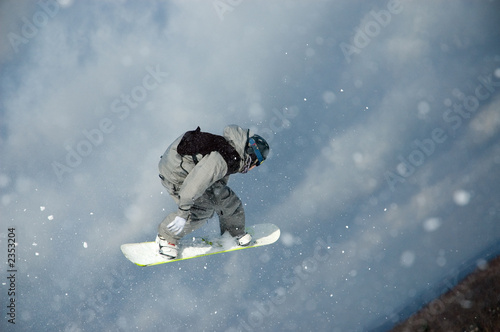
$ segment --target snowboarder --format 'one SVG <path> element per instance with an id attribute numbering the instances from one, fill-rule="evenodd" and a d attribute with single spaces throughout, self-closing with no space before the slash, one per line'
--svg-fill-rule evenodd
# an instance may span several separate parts
<path id="1" fill-rule="evenodd" d="M 223 136 L 202 132 L 199 126 L 196 130 L 187 132 L 173 142 L 164 153 L 159 163 L 159 176 L 163 185 L 175 201 L 178 207 L 177 211 L 166 216 L 159 226 L 156 241 L 159 253 L 171 259 L 177 258 L 178 242 L 181 238 L 199 228 L 217 212 L 219 219 L 221 236 L 226 231 L 235 238 L 238 245 L 243 246 L 249 245 L 252 239 L 250 235 L 245 232 L 245 214 L 240 198 L 227 186 L 229 175 L 237 173 L 245 173 L 264 162 L 269 152 L 269 145 L 260 135 L 252 135 L 249 129 L 243 129 L 235 125 L 225 127 Z"/>

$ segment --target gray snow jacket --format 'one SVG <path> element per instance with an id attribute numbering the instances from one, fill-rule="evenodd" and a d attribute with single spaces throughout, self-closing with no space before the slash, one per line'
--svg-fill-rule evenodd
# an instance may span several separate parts
<path id="1" fill-rule="evenodd" d="M 226 185 L 229 179 L 227 163 L 218 152 L 214 151 L 207 155 L 203 156 L 200 154 L 196 156 L 199 163 L 195 163 L 192 156 L 185 155 L 183 156 L 177 153 L 177 147 L 184 135 L 183 134 L 171 144 L 162 156 L 158 166 L 163 185 L 174 199 L 178 207 L 178 216 L 188 220 L 190 208 L 193 206 L 195 200 L 201 196 L 207 189 L 217 181 L 222 180 Z M 247 139 L 253 135 L 249 129 L 243 129 L 235 125 L 225 127 L 223 135 L 226 139 L 236 150 L 241 157 L 239 173 L 244 170 L 247 158 L 246 149 Z"/>

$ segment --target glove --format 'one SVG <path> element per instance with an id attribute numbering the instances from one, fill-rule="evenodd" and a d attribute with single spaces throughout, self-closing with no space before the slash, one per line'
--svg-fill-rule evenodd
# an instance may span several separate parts
<path id="1" fill-rule="evenodd" d="M 183 229 L 186 223 L 186 219 L 185 219 L 181 217 L 177 216 L 171 223 L 167 225 L 167 228 L 176 235 L 178 235 Z"/>

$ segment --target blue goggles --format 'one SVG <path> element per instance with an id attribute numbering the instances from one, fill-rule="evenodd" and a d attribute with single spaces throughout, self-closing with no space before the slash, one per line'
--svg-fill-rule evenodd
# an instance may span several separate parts
<path id="1" fill-rule="evenodd" d="M 258 166 L 263 163 L 265 159 L 263 157 L 254 139 L 253 138 L 249 138 L 249 143 L 252 148 L 254 152 L 257 157 L 257 161 L 256 166 Z"/>

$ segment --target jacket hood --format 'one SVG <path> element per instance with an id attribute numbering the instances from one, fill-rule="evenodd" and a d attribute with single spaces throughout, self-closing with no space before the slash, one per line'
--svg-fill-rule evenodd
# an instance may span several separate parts
<path id="1" fill-rule="evenodd" d="M 236 150 L 240 156 L 243 162 L 245 160 L 247 155 L 246 152 L 246 148 L 248 140 L 253 134 L 249 129 L 244 129 L 236 125 L 229 125 L 224 129 L 224 133 L 223 135 L 226 139 Z"/>

